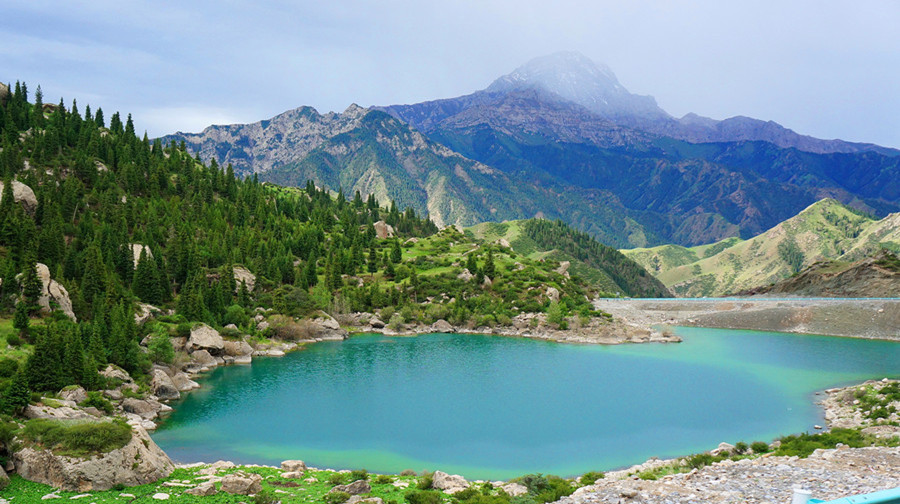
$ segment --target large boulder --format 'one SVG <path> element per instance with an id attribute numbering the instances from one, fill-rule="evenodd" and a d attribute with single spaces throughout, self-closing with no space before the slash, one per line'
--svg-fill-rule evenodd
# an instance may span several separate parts
<path id="1" fill-rule="evenodd" d="M 348 334 L 346 330 L 340 327 L 340 324 L 333 317 L 321 311 L 316 318 L 310 320 L 308 326 L 310 336 L 316 339 L 325 340 L 343 340 L 347 338 Z"/>
<path id="2" fill-rule="evenodd" d="M 300 460 L 286 460 L 281 463 L 281 470 L 287 472 L 302 472 L 306 471 L 307 467 L 304 461 Z"/>
<path id="3" fill-rule="evenodd" d="M 153 259 L 153 255 L 149 247 L 141 244 L 134 243 L 129 245 L 132 251 L 134 268 L 137 268 L 138 263 L 140 259 L 142 252 L 146 252 L 148 259 Z"/>
<path id="4" fill-rule="evenodd" d="M 63 406 L 55 407 L 47 406 L 42 403 L 37 405 L 31 404 L 26 406 L 23 412 L 23 416 L 30 419 L 46 419 L 69 420 L 77 420 L 92 419 L 92 415 L 85 411 L 67 406 Z"/>
<path id="5" fill-rule="evenodd" d="M 7 486 L 9 482 L 9 478 L 2 466 L 1 468 L 0 466 L 0 490 L 1 490 Z"/>
<path id="6" fill-rule="evenodd" d="M 133 381 L 130 375 L 125 371 L 121 368 L 110 363 L 104 370 L 99 373 L 107 379 L 115 379 L 123 381 L 121 382 L 129 383 Z"/>
<path id="7" fill-rule="evenodd" d="M 64 314 L 73 320 L 77 321 L 68 292 L 65 288 L 55 280 L 51 279 L 49 269 L 44 263 L 36 263 L 36 273 L 41 282 L 41 293 L 38 302 L 43 312 L 50 313 L 56 305 Z M 16 277 L 21 280 L 21 274 Z"/>
<path id="8" fill-rule="evenodd" d="M 469 487 L 469 483 L 460 475 L 450 475 L 440 471 L 436 471 L 433 475 L 433 488 L 444 491 L 446 493 L 453 494 L 466 489 Z"/>
<path id="9" fill-rule="evenodd" d="M 527 494 L 528 490 L 526 486 L 519 483 L 512 482 L 504 484 L 499 488 L 506 492 L 509 496 L 514 497 Z"/>
<path id="10" fill-rule="evenodd" d="M 240 340 L 242 341 L 224 341 L 224 351 L 226 355 L 237 357 L 237 356 L 252 355 L 254 349 L 246 341 Z"/>
<path id="11" fill-rule="evenodd" d="M 198 383 L 190 379 L 190 378 L 185 372 L 179 372 L 172 376 L 172 381 L 175 386 L 179 392 L 183 392 L 192 390 L 201 387 Z"/>
<path id="12" fill-rule="evenodd" d="M 371 492 L 371 487 L 367 480 L 358 480 L 346 485 L 338 485 L 332 488 L 329 493 L 334 492 L 344 492 L 353 495 L 357 495 Z"/>
<path id="13" fill-rule="evenodd" d="M 218 366 L 218 361 L 206 350 L 195 350 L 191 355 L 192 361 L 197 364 L 201 368 L 212 368 Z"/>
<path id="14" fill-rule="evenodd" d="M 248 474 L 241 472 L 237 472 L 223 477 L 221 490 L 228 493 L 246 495 L 255 494 L 261 491 L 261 483 L 262 477 L 257 474 Z"/>
<path id="15" fill-rule="evenodd" d="M 161 409 L 161 404 L 155 401 L 132 398 L 125 398 L 121 404 L 123 411 L 137 415 L 142 418 L 149 420 L 156 417 Z"/>
<path id="16" fill-rule="evenodd" d="M 558 302 L 560 297 L 560 292 L 554 287 L 548 287 L 546 294 L 547 298 L 552 302 Z"/>
<path id="17" fill-rule="evenodd" d="M 171 377 L 166 373 L 159 369 L 154 369 L 151 374 L 150 388 L 154 395 L 163 400 L 171 400 L 180 398 L 180 392 L 178 388 L 174 383 Z"/>
<path id="18" fill-rule="evenodd" d="M 236 287 L 238 291 L 242 282 L 246 285 L 248 291 L 253 291 L 257 277 L 244 267 L 238 266 L 234 266 L 233 270 Z"/>
<path id="19" fill-rule="evenodd" d="M 451 333 L 455 332 L 455 329 L 450 323 L 443 319 L 438 319 L 432 326 L 432 331 L 440 333 Z"/>
<path id="20" fill-rule="evenodd" d="M 390 238 L 394 237 L 394 231 L 393 227 L 385 222 L 380 220 L 381 221 L 375 222 L 373 226 L 376 232 L 376 236 L 381 239 Z"/>
<path id="21" fill-rule="evenodd" d="M 107 490 L 117 485 L 133 486 L 147 484 L 168 476 L 174 469 L 174 465 L 165 453 L 156 445 L 143 428 L 134 425 L 131 441 L 122 448 L 100 455 L 83 458 L 56 455 L 49 450 L 24 447 L 13 455 L 16 472 L 24 479 L 53 486 L 65 491 L 78 492 L 100 491 Z"/>
<path id="22" fill-rule="evenodd" d="M 61 390 L 59 394 L 62 400 L 69 401 L 76 403 L 81 403 L 87 399 L 87 394 L 84 388 L 80 386 L 74 387 Z"/>
<path id="23" fill-rule="evenodd" d="M 187 350 L 200 349 L 210 351 L 210 353 L 220 353 L 224 348 L 224 340 L 218 331 L 205 324 L 200 324 L 191 331 L 190 337 L 186 345 Z"/>
<path id="24" fill-rule="evenodd" d="M 211 496 L 216 494 L 217 490 L 214 482 L 208 481 L 195 487 L 185 490 L 185 494 L 197 496 Z"/>
<path id="25" fill-rule="evenodd" d="M 18 181 L 12 180 L 12 189 L 14 201 L 21 204 L 23 209 L 32 216 L 37 207 L 38 202 L 34 192 L 30 187 Z M 2 194 L 5 187 L 3 182 L 0 180 L 0 201 L 2 201 Z"/>

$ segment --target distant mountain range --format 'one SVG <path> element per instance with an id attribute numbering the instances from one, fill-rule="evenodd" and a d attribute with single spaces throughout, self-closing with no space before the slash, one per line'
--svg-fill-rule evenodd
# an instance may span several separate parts
<path id="1" fill-rule="evenodd" d="M 884 248 L 900 252 L 900 213 L 891 214 L 878 221 L 832 199 L 825 199 L 810 206 L 795 216 L 748 240 L 730 238 L 716 243 L 688 248 L 675 245 L 665 245 L 651 248 L 622 250 L 624 254 L 645 268 L 679 297 L 719 296 L 763 288 L 783 281 L 807 268 L 825 261 L 854 262 L 876 255 Z M 815 275 L 806 275 L 804 283 L 811 283 L 808 278 L 822 278 Z M 831 289 L 836 292 L 839 287 L 836 283 Z"/>
<path id="2" fill-rule="evenodd" d="M 307 106 L 249 125 L 212 126 L 197 134 L 175 133 L 164 140 L 184 141 L 190 151 L 223 163 L 232 163 L 239 174 L 257 173 L 263 181 L 303 185 L 308 178 L 333 190 L 358 191 L 427 213 L 439 224 L 473 225 L 480 222 L 539 217 L 559 218 L 615 247 L 651 246 L 666 243 L 692 246 L 732 237 L 750 238 L 772 227 L 826 196 L 880 217 L 900 210 L 900 152 L 885 147 L 802 136 L 775 123 L 740 117 L 718 121 L 689 114 L 678 120 L 660 109 L 652 97 L 633 95 L 620 84 L 611 70 L 575 53 L 561 53 L 533 60 L 480 91 L 465 96 L 410 105 L 396 105 L 366 109 L 353 105 L 343 113 L 320 114 Z"/>

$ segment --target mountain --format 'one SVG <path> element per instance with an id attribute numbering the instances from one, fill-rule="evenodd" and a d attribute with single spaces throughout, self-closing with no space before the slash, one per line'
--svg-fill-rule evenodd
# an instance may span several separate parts
<path id="1" fill-rule="evenodd" d="M 832 260 L 816 262 L 796 275 L 769 286 L 747 292 L 746 294 L 789 295 L 808 297 L 867 297 L 871 298 L 896 297 L 900 294 L 900 258 L 884 249 L 875 255 L 850 263 Z"/>
<path id="2" fill-rule="evenodd" d="M 677 295 L 686 297 L 719 296 L 762 287 L 781 281 L 820 261 L 830 260 L 853 261 L 875 254 L 882 248 L 900 250 L 900 213 L 892 214 L 878 221 L 832 199 L 825 199 L 810 206 L 796 216 L 749 240 L 733 238 L 712 244 L 688 248 L 675 245 L 666 245 L 653 248 L 622 250 L 625 255 L 642 265 Z"/>

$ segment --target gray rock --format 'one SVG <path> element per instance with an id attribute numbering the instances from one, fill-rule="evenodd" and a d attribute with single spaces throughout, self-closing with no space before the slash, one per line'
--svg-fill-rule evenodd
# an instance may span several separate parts
<path id="1" fill-rule="evenodd" d="M 224 341 L 224 350 L 226 355 L 237 357 L 236 356 L 252 355 L 253 349 L 246 341 L 240 340 L 242 341 Z"/>
<path id="2" fill-rule="evenodd" d="M 85 411 L 66 406 L 54 408 L 41 404 L 39 405 L 27 405 L 23 412 L 23 416 L 30 419 L 54 419 L 65 420 L 90 419 L 93 417 Z"/>
<path id="3" fill-rule="evenodd" d="M 140 259 L 142 252 L 146 251 L 148 259 L 153 259 L 153 255 L 149 247 L 141 244 L 134 243 L 130 245 L 132 251 L 134 268 L 137 268 L 138 263 Z"/>
<path id="4" fill-rule="evenodd" d="M 386 324 L 379 318 L 377 317 L 372 317 L 369 321 L 369 325 L 374 328 L 384 328 Z"/>
<path id="5" fill-rule="evenodd" d="M 135 322 L 139 325 L 143 325 L 153 314 L 161 311 L 160 309 L 152 305 L 143 303 L 139 303 L 138 308 L 134 316 Z"/>
<path id="6" fill-rule="evenodd" d="M 286 460 L 281 463 L 281 470 L 288 472 L 301 472 L 306 471 L 307 467 L 304 461 L 300 460 Z"/>
<path id="7" fill-rule="evenodd" d="M 129 374 L 122 369 L 110 363 L 100 374 L 107 378 L 112 379 L 118 379 L 124 382 L 129 383 L 133 381 Z"/>
<path id="8" fill-rule="evenodd" d="M 235 282 L 236 284 L 236 289 L 239 290 L 242 280 L 246 286 L 248 291 L 253 291 L 255 286 L 256 278 L 250 271 L 243 267 L 239 266 L 235 266 L 233 269 Z"/>
<path id="9" fill-rule="evenodd" d="M 373 225 L 376 232 L 376 236 L 381 239 L 390 238 L 394 237 L 394 230 L 392 226 L 388 224 L 384 221 L 378 221 Z"/>
<path id="10" fill-rule="evenodd" d="M 344 492 L 353 495 L 357 495 L 371 492 L 371 487 L 367 480 L 358 480 L 346 485 L 338 485 L 332 488 L 329 493 L 336 492 Z"/>
<path id="11" fill-rule="evenodd" d="M 12 184 L 13 197 L 14 201 L 21 204 L 26 212 L 32 215 L 37 207 L 38 202 L 34 192 L 30 187 L 13 179 Z M 0 201 L 2 201 L 2 195 L 4 187 L 4 183 L 0 180 Z"/>
<path id="12" fill-rule="evenodd" d="M 85 401 L 87 398 L 87 394 L 84 388 L 80 386 L 72 389 L 65 389 L 60 391 L 60 397 L 64 400 L 71 401 L 75 403 L 79 403 Z"/>
<path id="13" fill-rule="evenodd" d="M 17 474 L 28 480 L 53 486 L 65 491 L 82 492 L 107 490 L 119 484 L 129 486 L 144 485 L 168 476 L 174 469 L 174 464 L 141 427 L 133 427 L 132 440 L 122 448 L 97 456 L 82 458 L 59 456 L 48 450 L 38 450 L 31 447 L 24 447 L 13 455 Z"/>
<path id="14" fill-rule="evenodd" d="M 54 303 L 67 316 L 73 320 L 77 321 L 72 308 L 72 303 L 66 288 L 51 278 L 48 267 L 42 263 L 36 263 L 36 272 L 41 282 L 42 286 L 41 294 L 38 301 L 42 311 L 49 314 L 54 308 Z M 22 274 L 16 276 L 17 280 L 21 278 Z"/>
<path id="15" fill-rule="evenodd" d="M 270 326 L 269 322 L 265 321 L 262 321 L 257 324 L 257 331 L 262 332 L 268 329 Z"/>
<path id="16" fill-rule="evenodd" d="M 191 334 L 186 346 L 188 350 L 198 349 L 210 351 L 210 353 L 218 353 L 224 349 L 224 340 L 219 332 L 205 324 L 202 324 L 191 330 Z"/>
<path id="17" fill-rule="evenodd" d="M 476 277 L 467 269 L 463 269 L 463 271 L 456 277 L 459 279 L 464 281 L 465 282 L 471 281 L 471 280 Z"/>
<path id="18" fill-rule="evenodd" d="M 153 494 L 152 499 L 157 500 L 168 500 L 170 497 L 170 495 L 165 493 L 157 493 Z"/>
<path id="19" fill-rule="evenodd" d="M 558 290 L 554 287 L 548 287 L 547 292 L 546 294 L 548 299 L 552 302 L 558 302 L 559 300 L 560 294 Z"/>
<path id="20" fill-rule="evenodd" d="M 156 417 L 161 408 L 159 403 L 155 401 L 130 398 L 125 398 L 123 401 L 121 406 L 124 412 L 136 414 L 143 419 L 150 420 Z"/>
<path id="21" fill-rule="evenodd" d="M 378 497 L 374 497 L 364 498 L 358 495 L 354 495 L 347 500 L 345 504 L 384 504 L 384 501 Z"/>
<path id="22" fill-rule="evenodd" d="M 209 368 L 216 367 L 218 364 L 215 358 L 206 350 L 197 350 L 190 354 L 192 359 L 198 366 Z"/>
<path id="23" fill-rule="evenodd" d="M 452 475 L 439 471 L 435 471 L 433 475 L 433 488 L 441 490 L 449 494 L 453 494 L 463 490 L 469 487 L 469 483 L 460 475 Z"/>
<path id="24" fill-rule="evenodd" d="M 261 476 L 257 474 L 247 474 L 240 472 L 223 476 L 221 490 L 228 493 L 246 495 L 255 494 L 261 491 Z"/>
<path id="25" fill-rule="evenodd" d="M 155 395 L 162 400 L 171 400 L 180 398 L 180 393 L 178 388 L 174 383 L 171 377 L 163 371 L 159 369 L 154 369 L 151 374 L 151 379 L 150 386 L 153 393 Z"/>
<path id="26" fill-rule="evenodd" d="M 186 373 L 182 372 L 178 372 L 172 377 L 172 381 L 178 391 L 183 392 L 192 390 L 201 387 L 198 383 L 190 379 Z"/>
<path id="27" fill-rule="evenodd" d="M 1 466 L 0 469 L 0 489 L 1 489 L 5 488 L 8 484 L 9 482 L 9 478 L 5 471 Z"/>
<path id="28" fill-rule="evenodd" d="M 439 319 L 432 325 L 432 329 L 434 332 L 445 333 L 451 333 L 455 332 L 455 329 L 450 323 L 443 319 Z"/>
<path id="29" fill-rule="evenodd" d="M 520 496 L 521 495 L 525 495 L 528 491 L 527 487 L 519 483 L 508 483 L 499 487 L 512 497 Z"/>
<path id="30" fill-rule="evenodd" d="M 188 489 L 183 493 L 196 496 L 211 496 L 217 494 L 217 490 L 214 482 L 205 482 L 195 487 Z"/>

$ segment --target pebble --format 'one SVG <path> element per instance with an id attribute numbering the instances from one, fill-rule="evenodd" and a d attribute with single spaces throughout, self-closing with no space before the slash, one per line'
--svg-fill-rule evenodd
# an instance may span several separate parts
<path id="1" fill-rule="evenodd" d="M 152 496 L 153 499 L 158 500 L 168 500 L 170 496 L 168 495 L 170 494 L 162 493 L 157 493 Z"/>

